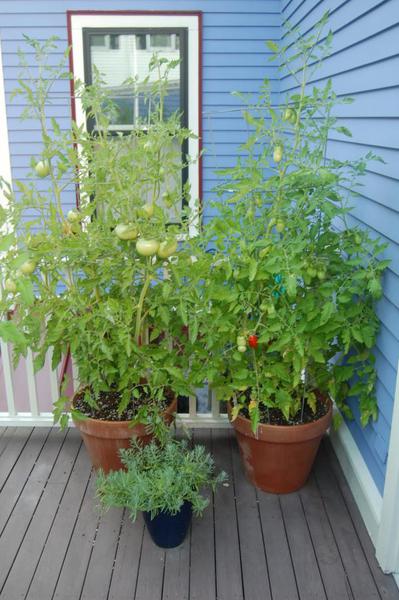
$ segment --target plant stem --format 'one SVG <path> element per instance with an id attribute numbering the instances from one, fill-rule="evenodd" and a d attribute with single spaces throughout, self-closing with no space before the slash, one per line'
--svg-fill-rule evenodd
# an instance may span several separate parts
<path id="1" fill-rule="evenodd" d="M 148 271 L 141 291 L 137 308 L 136 320 L 135 335 L 135 341 L 137 345 L 139 345 L 140 339 L 140 335 L 142 327 L 142 321 L 141 317 L 143 309 L 145 297 L 147 293 L 151 280 L 151 275 L 149 271 Z"/>

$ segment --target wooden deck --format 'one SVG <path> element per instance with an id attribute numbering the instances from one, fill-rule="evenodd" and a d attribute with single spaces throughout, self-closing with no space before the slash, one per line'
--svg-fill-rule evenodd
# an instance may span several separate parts
<path id="1" fill-rule="evenodd" d="M 88 459 L 77 432 L 72 429 L 66 432 L 51 429 L 2 428 L 0 434 L 0 600 L 217 600 L 378 600 L 399 599 L 399 592 L 392 578 L 383 574 L 376 563 L 371 543 L 328 441 L 323 444 L 312 476 L 302 492 L 283 496 L 258 493 L 244 478 L 235 441 L 230 430 L 195 430 L 194 441 L 204 443 L 212 450 L 219 466 L 230 473 L 230 485 L 219 489 L 202 519 L 194 519 L 189 537 L 180 548 L 165 552 L 153 545 L 140 517 L 133 525 L 124 511 L 112 510 L 101 517 L 93 501 L 93 477 Z"/>

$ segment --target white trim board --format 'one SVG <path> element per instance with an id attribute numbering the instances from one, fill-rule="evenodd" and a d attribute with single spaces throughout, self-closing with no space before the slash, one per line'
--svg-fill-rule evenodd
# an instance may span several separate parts
<path id="1" fill-rule="evenodd" d="M 399 582 L 399 375 L 397 375 L 395 396 L 391 427 L 387 466 L 381 516 L 381 521 L 376 544 L 376 554 L 380 565 L 384 572 L 393 572 L 397 574 L 396 582 Z M 399 363 L 397 373 L 399 374 Z"/>
<path id="2" fill-rule="evenodd" d="M 376 544 L 381 517 L 382 505 L 382 497 L 355 442 L 347 425 L 343 422 L 337 431 L 331 430 L 330 437 L 333 447 L 350 488 L 360 512 L 369 534 L 374 545 Z"/>
<path id="3" fill-rule="evenodd" d="M 199 155 L 199 134 L 200 126 L 199 103 L 200 66 L 199 47 L 199 16 L 195 14 L 191 15 L 157 15 L 123 14 L 123 10 L 120 15 L 98 14 L 71 14 L 71 35 L 74 78 L 85 82 L 84 63 L 83 28 L 157 28 L 178 27 L 187 28 L 188 34 L 188 92 L 189 96 L 188 109 L 188 128 L 194 133 L 195 137 L 188 140 L 188 154 L 193 160 L 188 167 L 191 193 L 189 207 L 198 214 L 199 190 L 199 163 L 194 161 Z M 79 126 L 86 123 L 85 115 L 80 102 L 76 99 L 76 121 Z M 199 226 L 199 214 L 197 218 L 192 220 L 189 230 L 189 236 L 196 236 Z"/>
<path id="4" fill-rule="evenodd" d="M 8 128 L 7 121 L 6 104 L 4 84 L 3 69 L 2 57 L 1 38 L 0 39 L 0 174 L 5 180 L 11 184 L 11 168 L 9 147 Z M 7 201 L 0 190 L 0 205 L 6 206 Z"/>

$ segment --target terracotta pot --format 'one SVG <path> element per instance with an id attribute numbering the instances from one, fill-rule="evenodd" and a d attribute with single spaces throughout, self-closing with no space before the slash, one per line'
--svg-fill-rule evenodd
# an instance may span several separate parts
<path id="1" fill-rule="evenodd" d="M 252 484 L 263 491 L 275 493 L 289 493 L 297 490 L 303 486 L 309 475 L 322 438 L 324 434 L 330 426 L 332 417 L 332 403 L 327 397 L 325 401 L 329 404 L 328 412 L 321 418 L 311 423 L 289 426 L 259 424 L 256 437 L 252 432 L 250 420 L 240 415 L 232 422 L 236 435 L 246 475 Z M 231 404 L 228 408 L 230 416 L 231 410 Z"/>
<path id="2" fill-rule="evenodd" d="M 81 434 L 88 454 L 95 469 L 101 468 L 106 473 L 112 470 L 118 470 L 123 468 L 119 455 L 119 449 L 129 447 L 131 439 L 138 440 L 141 444 L 145 445 L 151 442 L 153 435 L 148 433 L 144 424 L 139 424 L 129 427 L 130 421 L 111 421 L 88 418 L 84 420 L 79 420 L 73 419 L 74 424 Z M 177 399 L 175 398 L 162 414 L 166 423 L 171 424 L 177 409 Z"/>

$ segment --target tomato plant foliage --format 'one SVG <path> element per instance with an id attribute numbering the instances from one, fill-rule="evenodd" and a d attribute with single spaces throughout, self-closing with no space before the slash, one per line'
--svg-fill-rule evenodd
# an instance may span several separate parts
<path id="1" fill-rule="evenodd" d="M 295 47 L 272 47 L 283 68 L 295 84 L 295 91 L 289 92 L 279 108 L 272 105 L 269 83 L 266 79 L 255 102 L 245 96 L 246 108 L 242 113 L 250 132 L 235 167 L 221 172 L 224 182 L 218 187 L 217 216 L 207 229 L 208 241 L 215 249 L 210 283 L 205 292 L 209 305 L 209 319 L 203 330 L 207 345 L 215 360 L 210 377 L 221 398 L 234 400 L 233 416 L 246 406 L 255 430 L 261 414 L 267 419 L 270 409 L 279 409 L 287 422 L 301 420 L 306 405 L 315 411 L 315 390 L 332 396 L 345 416 L 352 417 L 347 398 L 354 396 L 358 399 L 362 424 L 376 418 L 377 409 L 374 391 L 376 378 L 372 349 L 379 329 L 374 305 L 381 295 L 381 274 L 388 262 L 377 259 L 384 247 L 365 230 L 351 226 L 350 203 L 355 194 L 358 177 L 363 174 L 368 160 L 378 160 L 371 154 L 356 161 L 349 161 L 326 154 L 330 132 L 351 133 L 342 129 L 333 115 L 335 105 L 349 100 L 337 98 L 329 80 L 323 88 L 310 84 L 315 69 L 328 53 L 331 36 L 320 42 L 325 20 L 323 19 L 312 36 L 304 37 L 298 35 Z M 257 335 L 257 347 L 237 346 L 236 337 Z"/>
<path id="2" fill-rule="evenodd" d="M 199 376 L 189 362 L 195 337 L 186 335 L 184 327 L 197 297 L 197 281 L 201 276 L 193 259 L 195 248 L 182 241 L 178 247 L 177 236 L 187 233 L 193 214 L 181 209 L 182 198 L 190 195 L 189 185 L 182 186 L 182 166 L 191 159 L 182 156 L 181 148 L 192 133 L 181 126 L 180 114 L 164 118 L 163 101 L 167 92 L 170 63 L 154 55 L 149 68 L 157 75 L 142 82 L 135 80 L 128 81 L 132 95 L 145 92 L 150 108 L 148 120 L 139 122 L 125 135 L 112 135 L 110 124 L 116 108 L 108 96 L 100 73 L 94 72 L 92 86 L 74 81 L 75 97 L 94 126 L 91 131 L 74 123 L 66 130 L 47 114 L 52 98 L 52 88 L 59 79 L 72 77 L 65 69 L 66 54 L 59 66 L 49 66 L 49 57 L 55 46 L 53 38 L 44 43 L 27 39 L 37 58 L 37 67 L 30 68 L 24 55 L 20 54 L 22 73 L 15 94 L 22 96 L 25 107 L 22 117 L 38 120 L 43 146 L 40 156 L 32 158 L 30 180 L 1 183 L 9 205 L 0 212 L 0 239 L 2 283 L 0 309 L 3 320 L 13 312 L 12 320 L 0 322 L 0 336 L 13 343 L 15 361 L 30 348 L 34 351 L 36 369 L 42 368 L 48 349 L 52 350 L 54 368 L 69 348 L 78 368 L 80 381 L 93 392 L 87 400 L 94 403 L 99 392 L 116 390 L 120 392 L 122 410 L 146 380 L 146 390 L 156 404 L 163 399 L 163 390 L 167 385 L 177 393 L 188 393 Z M 66 201 L 76 187 L 80 200 L 78 209 L 68 211 Z M 67 408 L 61 399 L 55 408 L 55 418 L 59 419 Z M 155 251 L 141 251 L 144 241 Z M 141 417 L 145 418 L 147 409 L 143 407 Z M 155 255 L 160 246 L 162 255 Z"/>

